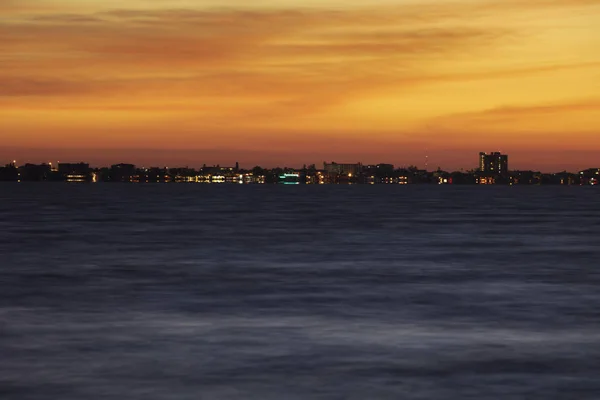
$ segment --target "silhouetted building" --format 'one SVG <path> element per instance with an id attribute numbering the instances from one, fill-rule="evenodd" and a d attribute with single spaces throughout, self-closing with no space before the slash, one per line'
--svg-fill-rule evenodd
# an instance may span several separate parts
<path id="1" fill-rule="evenodd" d="M 508 175 L 508 155 L 501 154 L 500 152 L 495 152 L 487 154 L 481 151 L 479 162 L 479 170 L 484 173 L 498 175 Z"/>
<path id="2" fill-rule="evenodd" d="M 579 174 L 580 176 L 580 184 L 585 185 L 599 185 L 600 183 L 600 168 L 592 168 L 582 171 L 581 170 Z"/>
<path id="3" fill-rule="evenodd" d="M 444 184 L 453 184 L 453 178 L 450 172 L 444 171 L 439 168 L 438 167 L 438 171 L 433 172 L 433 179 L 434 183 L 437 183 L 441 185 Z"/>
<path id="4" fill-rule="evenodd" d="M 26 181 L 45 181 L 49 179 L 52 172 L 51 170 L 51 166 L 47 164 L 43 164 L 39 165 L 35 164 L 29 164 L 29 163 L 19 167 L 19 171 L 21 175 L 21 180 Z"/>
<path id="5" fill-rule="evenodd" d="M 511 171 L 509 180 L 510 184 L 527 185 L 538 185 L 542 183 L 542 173 L 538 171 Z"/>
<path id="6" fill-rule="evenodd" d="M 600 186 L 600 168 L 591 168 L 572 173 L 566 171 L 554 173 L 544 173 L 537 171 L 508 171 L 508 156 L 497 152 L 492 153 L 480 153 L 479 168 L 468 171 L 445 171 L 440 168 L 432 172 L 412 166 L 395 169 L 392 164 L 363 165 L 359 163 L 350 164 L 324 163 L 324 170 L 317 170 L 315 165 L 305 165 L 300 169 L 281 167 L 266 169 L 257 166 L 251 170 L 240 169 L 239 165 L 225 167 L 217 166 L 205 166 L 199 171 L 189 167 L 175 168 L 137 168 L 132 164 L 117 164 L 107 167 L 91 169 L 88 163 L 26 164 L 18 168 L 15 161 L 0 168 L 0 181 L 24 182 L 29 181 L 108 182 L 130 182 L 134 183 L 179 182 L 237 184 L 353 184 L 357 183 L 370 184 L 429 184 L 528 185 L 587 185 Z"/>
<path id="7" fill-rule="evenodd" d="M 110 181 L 117 182 L 131 182 L 135 181 L 138 176 L 135 165 L 131 164 L 115 164 L 117 165 L 112 165 L 110 169 L 109 176 Z"/>
<path id="8" fill-rule="evenodd" d="M 548 174 L 541 174 L 541 184 L 556 185 L 580 185 L 580 179 L 578 175 L 564 171 L 563 172 Z"/>
<path id="9" fill-rule="evenodd" d="M 307 184 L 323 184 L 327 183 L 327 176 L 323 170 L 317 170 L 313 164 L 307 168 L 305 168 L 303 172 L 304 178 L 304 182 Z"/>
<path id="10" fill-rule="evenodd" d="M 20 175 L 19 171 L 16 166 L 15 162 L 8 164 L 3 167 L 0 167 L 0 181 L 12 181 L 16 182 L 20 180 Z"/>
<path id="11" fill-rule="evenodd" d="M 168 170 L 169 174 L 174 182 L 199 182 L 199 176 L 196 170 L 186 167 L 184 168 L 172 168 Z"/>
<path id="12" fill-rule="evenodd" d="M 164 168 L 159 168 L 155 167 L 149 169 L 145 171 L 145 175 L 141 179 L 142 182 L 153 183 L 159 183 L 170 182 L 171 178 L 169 174 L 168 169 Z"/>
<path id="13" fill-rule="evenodd" d="M 480 174 L 482 175 L 476 175 L 475 179 L 475 183 L 481 185 L 492 185 L 496 184 L 496 180 L 494 176 L 490 176 L 485 174 Z"/>
<path id="14" fill-rule="evenodd" d="M 204 166 L 200 169 L 200 173 L 204 175 L 220 175 L 224 176 L 228 174 L 232 175 L 236 174 L 239 169 L 239 163 L 238 165 L 237 162 L 235 167 L 221 167 L 220 165 L 212 166 Z"/>
<path id="15" fill-rule="evenodd" d="M 278 183 L 285 184 L 296 184 L 305 183 L 303 182 L 302 181 L 302 175 L 300 172 L 292 171 L 285 171 L 279 175 Z"/>
<path id="16" fill-rule="evenodd" d="M 91 180 L 91 171 L 88 163 L 59 163 L 57 170 L 62 179 L 68 182 L 87 182 Z"/>
<path id="17" fill-rule="evenodd" d="M 338 175 L 357 176 L 362 171 L 362 167 L 361 163 L 351 164 L 340 164 L 333 162 L 329 164 L 324 162 L 324 169 L 327 174 L 334 175 Z"/>
<path id="18" fill-rule="evenodd" d="M 394 165 L 390 164 L 385 164 L 381 164 L 373 165 L 367 165 L 362 167 L 362 173 L 366 176 L 373 176 L 377 178 L 386 178 L 394 177 L 395 175 Z"/>
<path id="19" fill-rule="evenodd" d="M 475 184 L 475 182 L 477 178 L 474 174 L 456 171 L 450 174 L 449 183 L 460 185 L 469 184 Z"/>

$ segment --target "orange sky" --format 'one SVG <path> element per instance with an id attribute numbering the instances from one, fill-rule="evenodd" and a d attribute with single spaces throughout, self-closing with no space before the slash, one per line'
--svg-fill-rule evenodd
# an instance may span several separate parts
<path id="1" fill-rule="evenodd" d="M 283 0 L 0 0 L 0 161 L 16 158 L 21 162 L 64 161 L 88 161 L 95 165 L 130 161 L 142 165 L 191 165 L 240 163 L 244 166 L 299 165 L 334 160 L 341 162 L 382 162 L 423 165 L 427 153 L 430 168 L 467 169 L 477 165 L 477 152 L 501 150 L 511 155 L 511 168 L 554 170 L 600 167 L 600 0 L 309 0 L 301 1 Z"/>

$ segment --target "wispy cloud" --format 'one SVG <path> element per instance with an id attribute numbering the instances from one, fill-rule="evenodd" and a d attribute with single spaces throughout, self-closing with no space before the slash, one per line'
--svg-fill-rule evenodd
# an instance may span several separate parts
<path id="1" fill-rule="evenodd" d="M 566 107 L 572 92 L 582 86 L 581 97 L 589 96 L 592 83 L 585 85 L 600 65 L 600 57 L 590 50 L 596 40 L 585 33 L 600 21 L 600 0 L 465 0 L 366 6 L 357 1 L 346 7 L 286 8 L 274 4 L 256 8 L 220 8 L 217 1 L 209 2 L 213 7 L 162 9 L 154 3 L 152 9 L 136 8 L 111 10 L 94 0 L 82 4 L 71 2 L 51 6 L 50 2 L 0 0 L 0 113 L 64 110 L 131 113 L 152 120 L 157 113 L 168 114 L 173 127 L 177 121 L 186 126 L 195 118 L 199 138 L 204 126 L 230 128 L 235 124 L 291 131 L 300 122 L 322 137 L 335 122 L 350 130 L 361 119 L 369 120 L 382 139 L 391 140 L 390 130 L 421 124 L 457 127 L 468 133 L 500 121 L 505 129 L 512 120 L 514 132 L 528 119 L 544 114 L 596 113 L 594 101 Z M 524 23 L 521 16 L 546 18 L 544 26 Z M 563 15 L 573 17 L 570 23 L 578 29 L 560 31 Z M 507 94 L 499 82 L 512 82 L 518 93 Z M 562 88 L 565 78 L 574 89 Z"/>
<path id="2" fill-rule="evenodd" d="M 553 115 L 577 112 L 600 111 L 600 98 L 591 98 L 589 99 L 581 99 L 574 101 L 561 103 L 543 104 L 537 104 L 521 106 L 505 106 L 482 110 L 477 112 L 460 113 L 442 117 L 438 121 L 450 122 L 454 120 L 457 121 L 485 121 L 491 123 L 495 123 L 509 119 L 539 116 Z"/>
<path id="3" fill-rule="evenodd" d="M 250 107 L 240 115 L 257 117 L 274 113 L 319 110 L 376 88 L 392 84 L 398 79 L 398 70 L 414 69 L 420 58 L 448 58 L 460 51 L 464 54 L 484 50 L 507 34 L 505 29 L 458 26 L 422 26 L 417 22 L 397 24 L 406 17 L 397 12 L 395 17 L 382 12 L 282 10 L 261 11 L 211 10 L 207 11 L 189 10 L 141 11 L 120 10 L 92 15 L 60 14 L 35 17 L 0 26 L 4 70 L 0 78 L 0 97 L 44 96 L 69 97 L 151 95 L 164 104 L 169 97 L 188 98 L 226 97 L 262 99 L 270 108 L 262 111 Z M 140 103 L 140 109 L 153 106 Z"/>

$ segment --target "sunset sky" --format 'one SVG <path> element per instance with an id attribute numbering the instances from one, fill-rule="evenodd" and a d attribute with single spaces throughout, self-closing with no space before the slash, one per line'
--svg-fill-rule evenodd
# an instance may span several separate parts
<path id="1" fill-rule="evenodd" d="M 162 166 L 242 163 L 242 167 L 311 164 L 326 161 L 423 165 L 427 154 L 430 168 L 469 169 L 477 165 L 479 151 L 502 151 L 510 154 L 511 169 L 574 170 L 600 166 L 600 0 L 76 0 L 0 0 L 0 162 L 86 161 L 96 165 L 124 162 Z"/>

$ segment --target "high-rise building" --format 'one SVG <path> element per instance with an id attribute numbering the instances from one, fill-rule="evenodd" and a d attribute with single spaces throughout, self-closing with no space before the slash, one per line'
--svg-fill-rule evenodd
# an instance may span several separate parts
<path id="1" fill-rule="evenodd" d="M 499 175 L 504 175 L 508 174 L 508 155 L 502 154 L 499 152 L 493 152 L 488 154 L 481 151 L 479 159 L 479 168 L 480 172 Z"/>

